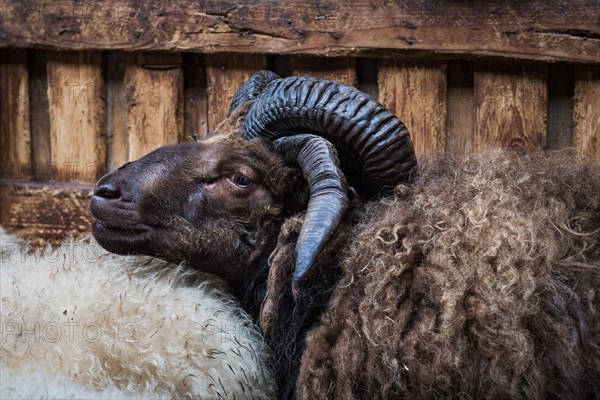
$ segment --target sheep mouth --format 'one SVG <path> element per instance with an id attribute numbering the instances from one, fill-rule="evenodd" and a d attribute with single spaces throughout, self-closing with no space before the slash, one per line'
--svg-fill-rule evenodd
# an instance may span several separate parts
<path id="1" fill-rule="evenodd" d="M 139 249 L 149 242 L 150 237 L 151 227 L 143 225 L 136 225 L 124 227 L 122 226 L 116 226 L 108 224 L 105 221 L 97 220 L 92 223 L 92 233 L 94 237 L 102 247 L 111 252 L 119 254 L 130 254 L 139 253 Z"/>
<path id="2" fill-rule="evenodd" d="M 105 200 L 94 196 L 90 204 L 90 209 L 91 213 L 96 219 L 92 224 L 92 233 L 94 237 L 102 247 L 109 251 L 120 254 L 131 254 L 148 242 L 153 228 L 149 225 L 143 222 L 137 210 L 129 203 L 118 201 Z"/>

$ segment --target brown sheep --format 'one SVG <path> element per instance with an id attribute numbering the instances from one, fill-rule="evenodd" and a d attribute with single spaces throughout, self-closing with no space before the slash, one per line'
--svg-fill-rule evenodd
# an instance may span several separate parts
<path id="1" fill-rule="evenodd" d="M 100 179 L 90 207 L 96 218 L 93 233 L 102 246 L 117 253 L 133 252 L 157 256 L 219 275 L 227 280 L 248 311 L 258 319 L 275 353 L 281 398 L 476 398 L 579 399 L 600 397 L 600 323 L 599 319 L 600 255 L 600 164 L 569 153 L 518 155 L 508 152 L 488 152 L 462 160 L 424 159 L 416 169 L 412 144 L 404 126 L 380 105 L 361 93 L 338 83 L 307 78 L 279 78 L 270 73 L 259 73 L 236 94 L 230 116 L 209 140 L 164 147 Z M 339 161 L 330 141 L 340 153 Z"/>

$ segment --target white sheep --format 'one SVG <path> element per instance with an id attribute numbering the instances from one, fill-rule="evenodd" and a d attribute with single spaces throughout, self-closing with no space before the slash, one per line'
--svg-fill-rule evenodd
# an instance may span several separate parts
<path id="1" fill-rule="evenodd" d="M 27 251 L 24 243 L 10 236 L 0 227 L 1 266 L 0 271 L 1 297 L 0 398 L 188 398 L 211 399 L 264 399 L 274 397 L 276 388 L 270 368 L 270 353 L 251 321 L 231 296 L 227 295 L 216 277 L 187 270 L 183 267 L 144 257 L 123 257 L 104 252 L 95 242 L 67 240 L 59 247 L 36 252 Z"/>

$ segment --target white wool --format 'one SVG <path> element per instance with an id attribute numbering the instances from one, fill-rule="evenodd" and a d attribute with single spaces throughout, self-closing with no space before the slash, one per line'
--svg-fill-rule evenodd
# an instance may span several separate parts
<path id="1" fill-rule="evenodd" d="M 104 400 L 113 399 L 147 399 L 152 398 L 152 394 L 146 393 L 126 393 L 117 389 L 107 389 L 103 391 L 97 391 L 91 390 L 82 385 L 76 383 L 72 380 L 66 378 L 62 378 L 40 371 L 29 373 L 21 371 L 14 371 L 3 369 L 0 370 L 0 383 L 1 381 L 0 399 L 6 400 L 11 399 L 71 399 L 75 400 L 84 399 Z"/>
<path id="2" fill-rule="evenodd" d="M 220 281 L 209 275 L 187 272 L 182 267 L 146 257 L 121 257 L 103 251 L 96 242 L 66 241 L 58 248 L 35 253 L 25 253 L 20 242 L 11 237 L 0 227 L 0 315 L 2 340 L 0 346 L 0 398 L 141 398 L 258 399 L 273 398 L 276 386 L 270 368 L 269 352 L 253 324 L 237 303 L 222 290 Z"/>

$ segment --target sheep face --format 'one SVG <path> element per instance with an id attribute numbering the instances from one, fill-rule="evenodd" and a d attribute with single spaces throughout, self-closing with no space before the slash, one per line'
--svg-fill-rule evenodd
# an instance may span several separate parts
<path id="1" fill-rule="evenodd" d="M 108 174 L 98 181 L 90 206 L 91 212 L 97 220 L 92 224 L 93 235 L 106 250 L 121 254 L 137 253 L 155 256 L 174 262 L 187 261 L 192 267 L 219 275 L 233 283 L 245 280 L 250 272 L 245 270 L 262 252 L 267 239 L 280 224 L 285 186 L 288 191 L 291 172 L 262 139 L 247 141 L 232 136 L 208 141 L 184 143 L 160 148 L 142 158 Z"/>

